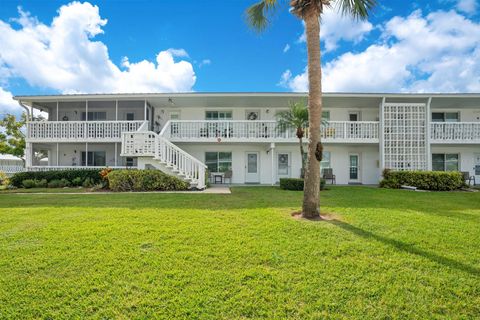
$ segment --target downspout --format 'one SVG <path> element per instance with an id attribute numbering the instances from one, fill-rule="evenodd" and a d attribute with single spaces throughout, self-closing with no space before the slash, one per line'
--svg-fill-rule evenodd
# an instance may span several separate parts
<path id="1" fill-rule="evenodd" d="M 24 165 L 26 169 L 32 165 L 32 158 L 31 143 L 26 143 L 25 148 L 25 155 Z M 18 102 L 21 107 L 25 109 L 27 116 L 26 118 L 27 122 L 31 121 L 31 117 L 29 108 L 22 103 L 20 99 Z M 28 137 L 28 124 L 26 127 L 26 137 Z M 32 112 L 33 114 L 33 109 Z"/>
<path id="2" fill-rule="evenodd" d="M 27 121 L 31 121 L 31 117 L 29 108 L 23 104 L 21 100 L 18 101 L 18 102 L 20 106 L 26 110 L 27 116 Z"/>

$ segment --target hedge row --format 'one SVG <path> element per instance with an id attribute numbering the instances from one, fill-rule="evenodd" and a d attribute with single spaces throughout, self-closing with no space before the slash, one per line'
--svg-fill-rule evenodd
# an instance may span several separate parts
<path id="1" fill-rule="evenodd" d="M 74 184 L 74 181 L 78 183 L 78 185 L 82 184 L 86 181 L 88 181 L 93 185 L 100 184 L 102 180 L 99 169 L 81 169 L 77 170 L 64 170 L 29 172 L 20 172 L 13 175 L 10 179 L 10 184 L 16 187 L 23 187 L 23 181 L 28 180 L 39 181 L 46 180 L 47 184 L 53 180 L 57 180 L 59 181 L 63 179 L 73 184 Z"/>
<path id="2" fill-rule="evenodd" d="M 169 191 L 186 190 L 190 187 L 188 183 L 176 177 L 168 175 L 158 170 L 116 170 L 109 173 L 107 177 L 108 179 L 110 189 L 114 191 Z"/>
<path id="3" fill-rule="evenodd" d="M 281 178 L 280 181 L 280 188 L 286 190 L 302 191 L 304 188 L 304 179 L 298 178 Z M 320 190 L 324 190 L 325 188 L 326 182 L 323 178 L 320 181 Z"/>
<path id="4" fill-rule="evenodd" d="M 396 189 L 401 188 L 401 186 L 412 186 L 423 190 L 440 191 L 447 191 L 461 189 L 465 184 L 462 174 L 459 172 L 426 171 L 394 171 L 386 169 L 383 172 L 383 179 L 380 183 L 380 187 L 387 188 L 392 188 Z"/>

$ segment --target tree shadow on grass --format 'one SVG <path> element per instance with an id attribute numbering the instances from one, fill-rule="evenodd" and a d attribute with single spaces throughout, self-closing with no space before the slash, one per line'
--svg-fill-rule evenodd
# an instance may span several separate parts
<path id="1" fill-rule="evenodd" d="M 395 248 L 397 250 L 422 257 L 439 264 L 465 272 L 477 277 L 480 277 L 480 269 L 474 267 L 458 261 L 423 250 L 397 240 L 378 235 L 354 226 L 345 222 L 337 220 L 331 220 L 326 222 L 333 224 L 338 227 L 354 234 L 368 240 L 374 240 Z"/>

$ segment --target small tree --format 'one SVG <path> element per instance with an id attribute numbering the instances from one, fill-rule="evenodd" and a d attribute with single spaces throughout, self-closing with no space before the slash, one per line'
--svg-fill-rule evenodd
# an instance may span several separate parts
<path id="1" fill-rule="evenodd" d="M 5 154 L 10 154 L 20 158 L 25 162 L 25 157 L 24 159 L 26 145 L 25 140 L 25 135 L 22 131 L 22 129 L 26 123 L 26 115 L 22 114 L 21 119 L 17 121 L 16 117 L 8 113 L 0 122 L 0 153 Z"/>
<path id="2" fill-rule="evenodd" d="M 308 126 L 308 108 L 303 100 L 302 101 L 292 102 L 289 103 L 289 110 L 278 113 L 277 116 L 278 128 L 283 132 L 291 128 L 296 128 L 296 135 L 299 140 L 300 153 L 302 164 L 302 169 L 301 173 L 303 178 L 305 167 L 305 155 L 303 143 L 303 139 L 305 135 L 305 130 Z"/>

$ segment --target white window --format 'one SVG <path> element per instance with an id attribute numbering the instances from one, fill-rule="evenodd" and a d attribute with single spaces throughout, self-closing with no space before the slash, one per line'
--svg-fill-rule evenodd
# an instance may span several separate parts
<path id="1" fill-rule="evenodd" d="M 102 121 L 106 120 L 106 112 L 100 112 L 94 111 L 90 112 L 89 110 L 88 114 L 88 121 Z M 86 117 L 86 112 L 82 112 L 82 121 L 83 121 L 87 120 Z"/>
<path id="2" fill-rule="evenodd" d="M 232 120 L 232 112 L 230 111 L 206 111 L 205 118 L 207 120 Z"/>
<path id="3" fill-rule="evenodd" d="M 432 154 L 432 170 L 435 171 L 459 171 L 459 154 Z"/>
<path id="4" fill-rule="evenodd" d="M 106 164 L 106 155 L 105 151 L 89 151 L 87 156 L 87 153 L 83 151 L 81 155 L 82 159 L 82 166 L 105 166 Z"/>
<path id="5" fill-rule="evenodd" d="M 459 122 L 459 113 L 457 112 L 433 112 L 432 115 L 432 122 Z"/>
<path id="6" fill-rule="evenodd" d="M 212 172 L 224 172 L 232 169 L 232 153 L 230 152 L 205 152 L 205 163 L 207 166 L 209 171 Z"/>

